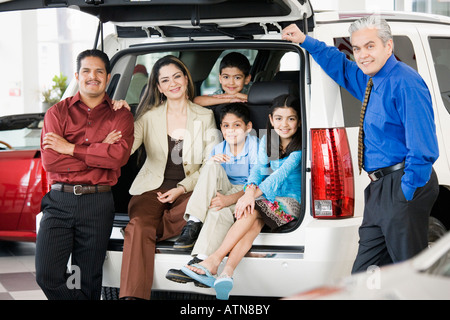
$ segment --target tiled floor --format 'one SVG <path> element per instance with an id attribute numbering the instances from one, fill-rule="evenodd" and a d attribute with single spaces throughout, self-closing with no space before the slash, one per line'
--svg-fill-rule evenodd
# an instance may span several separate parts
<path id="1" fill-rule="evenodd" d="M 34 263 L 35 255 L 35 244 L 26 242 L 12 242 L 0 241 L 0 300 L 47 300 L 44 294 L 40 289 L 35 280 L 35 267 Z"/>

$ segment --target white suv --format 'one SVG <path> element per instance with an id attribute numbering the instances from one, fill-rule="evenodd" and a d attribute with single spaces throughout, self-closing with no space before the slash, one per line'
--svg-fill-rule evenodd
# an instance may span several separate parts
<path id="1" fill-rule="evenodd" d="M 287 91 L 295 91 L 300 95 L 303 133 L 302 194 L 302 215 L 298 221 L 288 225 L 279 232 L 273 233 L 264 230 L 256 239 L 251 250 L 238 266 L 234 275 L 236 281 L 232 292 L 234 296 L 252 296 L 281 297 L 288 296 L 350 274 L 358 245 L 358 228 L 361 222 L 364 203 L 363 190 L 370 181 L 366 174 L 359 175 L 357 167 L 357 149 L 358 121 L 361 104 L 327 76 L 308 54 L 297 45 L 281 40 L 280 32 L 284 26 L 294 22 L 314 37 L 331 45 L 336 45 L 351 57 L 351 47 L 348 41 L 348 28 L 351 22 L 368 13 L 354 13 L 346 14 L 334 12 L 314 13 L 308 0 L 280 0 L 266 1 L 244 0 L 184 0 L 120 1 L 97 0 L 93 1 L 65 1 L 65 6 L 77 5 L 80 10 L 98 16 L 101 21 L 112 21 L 116 26 L 116 34 L 107 36 L 98 46 L 104 49 L 112 59 L 113 68 L 111 82 L 107 90 L 114 99 L 126 99 L 135 66 L 140 63 L 150 71 L 154 62 L 163 55 L 173 54 L 181 58 L 191 71 L 198 95 L 214 91 L 218 85 L 218 63 L 223 55 L 231 51 L 243 52 L 250 59 L 253 84 L 250 90 L 248 102 L 257 134 L 263 134 L 268 107 L 272 98 Z M 440 152 L 440 157 L 434 166 L 440 183 L 440 194 L 432 212 L 430 240 L 440 236 L 450 228 L 448 209 L 450 205 L 450 163 L 447 156 L 450 152 L 450 79 L 450 19 L 446 17 L 392 12 L 379 14 L 389 22 L 393 32 L 396 57 L 419 71 L 432 93 Z M 128 222 L 127 207 L 129 199 L 128 189 L 139 168 L 139 163 L 134 154 L 123 170 L 118 184 L 114 187 L 117 215 L 104 266 L 104 299 L 118 298 L 123 242 L 121 230 Z M 214 296 L 214 290 L 196 287 L 193 283 L 179 284 L 164 278 L 169 269 L 181 267 L 191 259 L 189 253 L 172 249 L 173 240 L 157 243 L 152 294 L 171 292 L 171 297 L 185 297 L 185 293 Z M 78 88 L 71 85 L 65 95 L 73 95 Z M 0 8 L 6 8 L 15 2 L 5 2 Z M 137 102 L 129 100 L 130 105 L 135 108 Z"/>

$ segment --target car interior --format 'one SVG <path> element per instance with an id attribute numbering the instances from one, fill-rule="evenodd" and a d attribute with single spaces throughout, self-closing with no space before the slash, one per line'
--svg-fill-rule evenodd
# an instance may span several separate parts
<path id="1" fill-rule="evenodd" d="M 292 51 L 292 47 L 283 51 L 279 49 L 260 49 L 246 48 L 178 51 L 144 53 L 131 52 L 134 56 L 132 67 L 138 65 L 145 66 L 146 71 L 150 74 L 152 66 L 157 59 L 168 54 L 176 55 L 186 64 L 191 73 L 195 85 L 196 95 L 210 94 L 219 88 L 218 75 L 219 64 L 222 57 L 231 51 L 239 51 L 248 57 L 251 65 L 252 84 L 249 91 L 247 104 L 250 110 L 250 115 L 254 130 L 250 133 L 261 137 L 266 131 L 268 111 L 274 98 L 282 94 L 291 93 L 299 96 L 299 84 L 301 80 L 301 55 Z M 142 146 L 141 149 L 135 152 L 130 158 L 127 164 L 123 167 L 121 176 L 113 191 L 116 207 L 116 213 L 115 226 L 124 228 L 128 222 L 127 207 L 131 196 L 128 191 L 145 158 L 145 151 Z M 299 221 L 293 221 L 276 232 L 288 232 L 300 225 L 304 217 L 300 217 Z M 223 104 L 206 107 L 212 109 L 219 129 L 219 111 Z M 118 92 L 111 92 L 111 86 L 116 90 L 124 90 L 112 83 L 108 89 L 111 96 Z M 128 101 L 134 114 L 138 105 L 136 101 Z M 292 70 L 292 65 L 298 66 L 297 70 Z M 145 89 L 145 84 L 141 90 L 141 97 Z M 291 59 L 289 63 L 282 59 Z M 292 64 L 292 58 L 298 60 Z M 124 91 L 120 94 L 125 96 Z M 291 68 L 287 68 L 288 64 Z"/>

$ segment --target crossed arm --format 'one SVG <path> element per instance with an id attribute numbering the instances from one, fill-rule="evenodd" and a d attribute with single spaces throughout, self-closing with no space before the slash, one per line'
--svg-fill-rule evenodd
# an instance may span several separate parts
<path id="1" fill-rule="evenodd" d="M 73 153 L 75 145 L 68 142 L 67 140 L 53 132 L 48 132 L 50 133 L 46 133 L 43 139 L 43 149 L 51 149 L 59 153 L 73 156 Z M 112 130 L 108 135 L 102 142 L 103 143 L 113 144 L 119 140 L 122 136 L 121 131 Z M 120 109 L 124 107 L 130 110 L 129 105 L 123 100 L 113 100 L 113 108 L 115 111 Z"/>
<path id="2" fill-rule="evenodd" d="M 53 119 L 47 123 L 44 122 L 43 134 L 41 145 L 42 155 L 44 168 L 49 172 L 72 172 L 85 170 L 88 166 L 108 169 L 115 169 L 123 165 L 130 154 L 126 152 L 130 147 L 133 140 L 133 118 L 131 114 L 120 118 L 116 125 L 118 129 L 113 130 L 99 143 L 95 143 L 90 146 L 78 146 L 70 142 L 64 137 L 56 114 L 48 112 L 46 118 Z M 126 106 L 124 101 L 114 102 L 115 110 L 118 104 L 121 107 Z"/>

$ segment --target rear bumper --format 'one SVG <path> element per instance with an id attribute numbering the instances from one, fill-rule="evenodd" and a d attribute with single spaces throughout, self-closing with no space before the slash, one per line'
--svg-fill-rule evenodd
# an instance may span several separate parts
<path id="1" fill-rule="evenodd" d="M 278 245 L 264 246 L 264 234 L 256 243 L 247 256 L 243 258 L 234 275 L 234 286 L 231 295 L 250 296 L 285 297 L 311 288 L 326 284 L 349 275 L 356 255 L 358 243 L 358 229 L 362 218 L 352 218 L 339 220 L 313 220 L 295 232 L 301 238 L 305 239 L 301 245 L 283 246 L 283 237 L 291 237 L 295 234 L 269 235 L 271 242 L 276 238 Z M 181 284 L 170 281 L 165 278 L 167 271 L 172 268 L 179 269 L 191 259 L 189 252 L 176 251 L 172 247 L 173 241 L 158 242 L 155 260 L 153 290 L 189 292 L 215 295 L 214 289 L 197 288 L 193 283 Z M 123 243 L 123 239 L 111 239 L 103 270 L 103 286 L 110 287 L 120 287 L 120 277 Z"/>

